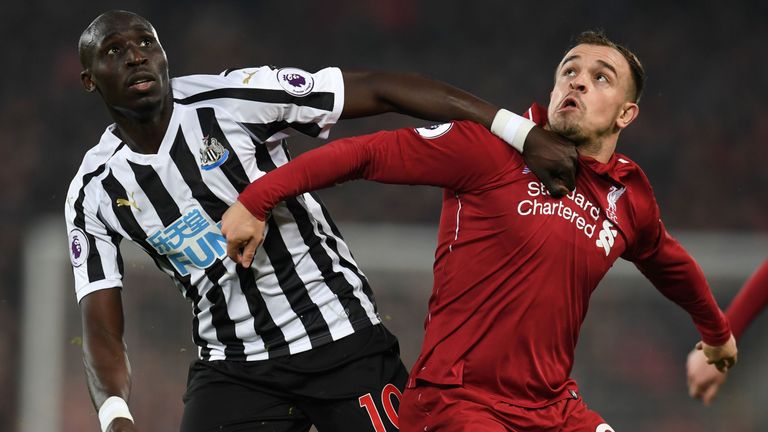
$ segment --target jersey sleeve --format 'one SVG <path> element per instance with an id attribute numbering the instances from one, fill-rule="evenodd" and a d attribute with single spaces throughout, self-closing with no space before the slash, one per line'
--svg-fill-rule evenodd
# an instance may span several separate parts
<path id="1" fill-rule="evenodd" d="M 98 290 L 118 287 L 122 287 L 123 265 L 119 249 L 120 236 L 110 231 L 98 216 L 97 210 L 98 206 L 96 200 L 93 196 L 96 192 L 96 188 L 82 185 L 82 180 L 76 180 L 69 189 L 65 209 L 66 226 L 68 234 L 68 253 L 74 274 L 76 296 L 78 302 L 88 294 Z"/>
<path id="2" fill-rule="evenodd" d="M 239 123 L 263 143 L 277 141 L 299 132 L 312 137 L 327 138 L 331 127 L 338 121 L 344 106 L 344 84 L 341 71 L 337 68 L 326 68 L 311 74 L 299 68 L 288 67 L 279 69 L 264 66 L 228 70 L 219 75 L 196 75 L 174 79 L 172 83 L 175 102 L 186 105 L 207 102 L 225 110 Z"/>
<path id="3" fill-rule="evenodd" d="M 303 154 L 294 160 L 256 180 L 240 195 L 239 200 L 257 217 L 263 220 L 267 212 L 279 202 L 289 197 L 354 179 L 365 179 L 385 183 L 436 186 L 462 192 L 492 187 L 495 180 L 511 165 L 522 165 L 522 159 L 519 154 L 480 125 L 470 122 L 455 122 L 430 128 L 404 129 L 338 140 Z"/>
<path id="4" fill-rule="evenodd" d="M 633 202 L 635 206 L 635 222 L 638 227 L 635 243 L 630 246 L 622 257 L 633 262 L 636 266 L 653 284 L 662 294 L 686 310 L 691 316 L 704 342 L 710 345 L 721 345 L 729 339 L 731 332 L 727 319 L 717 304 L 701 268 L 693 258 L 674 237 L 669 234 L 660 218 L 660 211 L 647 178 L 641 173 L 641 181 L 634 185 Z"/>
<path id="5" fill-rule="evenodd" d="M 747 281 L 733 300 L 726 313 L 731 325 L 734 336 L 739 339 L 746 329 L 758 314 L 768 306 L 768 260 L 766 260 Z"/>

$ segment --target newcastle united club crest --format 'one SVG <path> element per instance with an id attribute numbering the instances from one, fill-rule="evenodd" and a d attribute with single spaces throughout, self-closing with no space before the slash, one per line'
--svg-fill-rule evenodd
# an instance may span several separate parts
<path id="1" fill-rule="evenodd" d="M 203 147 L 200 151 L 201 168 L 204 170 L 211 170 L 223 164 L 228 159 L 229 151 L 213 137 L 207 136 L 203 138 Z"/>

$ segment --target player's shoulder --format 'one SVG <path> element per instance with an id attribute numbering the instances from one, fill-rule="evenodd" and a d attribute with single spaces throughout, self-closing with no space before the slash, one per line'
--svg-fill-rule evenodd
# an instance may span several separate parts
<path id="1" fill-rule="evenodd" d="M 616 153 L 615 156 L 616 159 L 614 168 L 615 174 L 621 182 L 632 186 L 650 190 L 651 186 L 647 176 L 642 169 L 639 164 L 634 161 L 624 154 Z"/>
<path id="2" fill-rule="evenodd" d="M 653 218 L 654 212 L 648 210 L 656 207 L 656 200 L 653 188 L 647 176 L 640 166 L 640 165 L 625 155 L 617 153 L 615 154 L 616 162 L 614 169 L 616 178 L 631 192 L 629 193 L 631 204 L 637 214 L 644 214 Z"/>
<path id="3" fill-rule="evenodd" d="M 454 135 L 460 135 L 465 138 L 469 138 L 495 140 L 500 140 L 481 124 L 467 120 L 458 120 L 455 121 L 416 128 L 413 129 L 413 132 L 426 139 L 433 139 L 445 136 Z"/>
<path id="4" fill-rule="evenodd" d="M 171 80 L 174 99 L 181 100 L 202 93 L 223 89 L 253 89 L 280 90 L 295 96 L 304 96 L 312 91 L 316 80 L 331 77 L 337 80 L 341 80 L 341 75 L 337 68 L 325 68 L 315 73 L 311 73 L 296 67 L 279 67 L 268 65 L 260 66 L 231 68 L 225 70 L 219 74 L 198 74 L 178 77 Z"/>
<path id="5" fill-rule="evenodd" d="M 171 86 L 173 93 L 174 99 L 181 99 L 205 92 L 225 88 L 249 87 L 252 81 L 264 81 L 265 76 L 274 73 L 274 69 L 270 66 L 259 66 L 250 68 L 238 68 L 228 69 L 218 74 L 196 74 L 177 77 L 171 79 Z"/>
<path id="6" fill-rule="evenodd" d="M 97 144 L 87 150 L 75 175 L 71 180 L 69 189 L 68 196 L 74 193 L 85 185 L 85 182 L 99 175 L 105 171 L 105 167 L 123 145 L 122 141 L 113 132 L 116 125 L 112 124 L 105 130 Z"/>

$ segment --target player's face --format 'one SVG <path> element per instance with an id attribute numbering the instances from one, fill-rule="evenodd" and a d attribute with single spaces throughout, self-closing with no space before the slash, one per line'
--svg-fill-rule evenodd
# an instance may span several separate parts
<path id="1" fill-rule="evenodd" d="M 82 73 L 83 83 L 88 91 L 98 90 L 109 107 L 128 115 L 145 115 L 160 109 L 169 91 L 169 81 L 167 57 L 152 26 L 138 17 L 124 16 L 113 20 L 102 28 L 92 48 L 91 66 Z"/>
<path id="2" fill-rule="evenodd" d="M 576 46 L 567 53 L 558 67 L 548 109 L 549 124 L 551 129 L 579 144 L 596 142 L 608 135 L 617 133 L 631 122 L 636 114 L 637 105 L 630 100 L 632 85 L 632 78 L 629 64 L 619 51 L 607 46 L 581 44 Z"/>

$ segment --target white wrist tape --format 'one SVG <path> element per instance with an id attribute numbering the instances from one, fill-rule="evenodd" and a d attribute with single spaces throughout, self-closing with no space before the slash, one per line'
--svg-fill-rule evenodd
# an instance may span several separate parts
<path id="1" fill-rule="evenodd" d="M 524 143 L 527 136 L 530 131 L 537 123 L 504 109 L 500 109 L 495 116 L 491 126 L 491 132 L 509 144 L 521 153 L 523 152 Z"/>
<path id="2" fill-rule="evenodd" d="M 122 398 L 115 396 L 111 396 L 103 403 L 99 409 L 98 415 L 102 432 L 106 432 L 110 424 L 114 419 L 122 417 L 127 419 L 133 422 L 133 418 L 130 413 L 127 403 Z"/>

